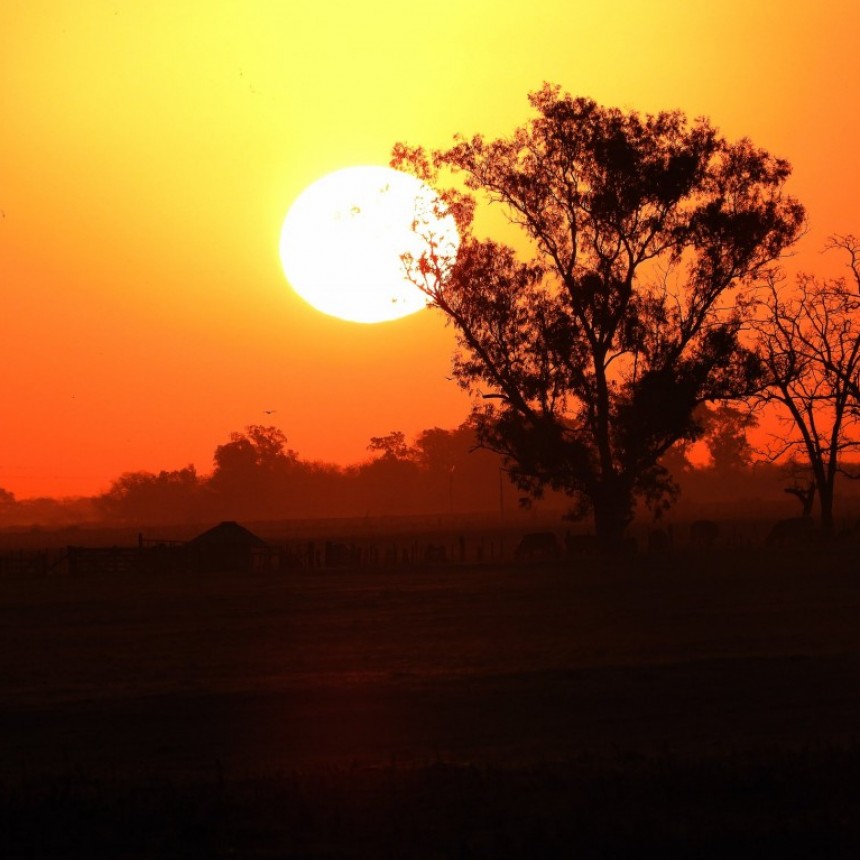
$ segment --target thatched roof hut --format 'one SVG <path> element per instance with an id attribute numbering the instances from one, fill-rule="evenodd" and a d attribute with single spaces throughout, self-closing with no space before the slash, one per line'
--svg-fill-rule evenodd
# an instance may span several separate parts
<path id="1" fill-rule="evenodd" d="M 263 540 L 235 521 L 225 521 L 199 535 L 187 543 L 186 547 L 191 565 L 200 570 L 226 571 L 231 570 L 249 570 L 262 566 L 261 562 L 268 559 L 269 547 Z"/>

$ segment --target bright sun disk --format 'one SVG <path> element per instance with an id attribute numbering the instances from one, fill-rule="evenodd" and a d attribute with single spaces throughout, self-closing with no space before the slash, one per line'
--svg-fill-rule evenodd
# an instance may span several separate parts
<path id="1" fill-rule="evenodd" d="M 280 254 L 285 275 L 296 293 L 319 311 L 348 321 L 372 323 L 402 318 L 427 306 L 427 297 L 408 278 L 402 255 L 406 254 L 417 260 L 429 250 L 428 235 L 438 244 L 437 252 L 450 259 L 456 256 L 459 238 L 453 216 L 439 212 L 439 198 L 427 184 L 408 174 L 383 166 L 353 166 L 330 173 L 306 188 L 289 209 L 281 233 Z"/>

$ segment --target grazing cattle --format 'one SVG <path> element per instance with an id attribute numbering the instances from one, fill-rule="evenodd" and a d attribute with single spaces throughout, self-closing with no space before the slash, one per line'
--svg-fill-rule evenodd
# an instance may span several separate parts
<path id="1" fill-rule="evenodd" d="M 719 536 L 719 525 L 715 522 L 711 520 L 696 520 L 691 524 L 690 533 L 690 545 L 692 549 L 699 550 L 707 550 L 712 549 L 715 545 Z"/>
<path id="2" fill-rule="evenodd" d="M 554 532 L 538 532 L 525 534 L 514 551 L 514 558 L 519 561 L 540 561 L 557 559 L 561 554 L 558 541 Z"/>
<path id="3" fill-rule="evenodd" d="M 766 545 L 770 547 L 799 546 L 814 543 L 818 537 L 813 518 L 803 516 L 780 520 L 773 525 L 766 539 Z"/>
<path id="4" fill-rule="evenodd" d="M 654 556 L 660 556 L 670 554 L 673 544 L 671 526 L 666 529 L 660 528 L 652 529 L 648 535 L 648 554 Z"/>

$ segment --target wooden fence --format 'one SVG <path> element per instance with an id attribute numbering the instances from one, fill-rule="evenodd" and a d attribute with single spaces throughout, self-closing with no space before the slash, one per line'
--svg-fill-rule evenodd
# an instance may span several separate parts
<path id="1" fill-rule="evenodd" d="M 0 577 L 35 577 L 66 574 L 73 576 L 181 573 L 194 572 L 204 573 L 224 569 L 255 572 L 307 569 L 393 568 L 404 566 L 489 563 L 510 560 L 510 551 L 501 536 L 481 536 L 437 538 L 392 538 L 344 540 L 297 540 L 267 547 L 254 547 L 234 557 L 214 559 L 229 564 L 220 566 L 213 562 L 212 554 L 202 553 L 182 542 L 140 540 L 137 545 L 101 547 L 68 546 L 63 550 L 25 550 L 0 553 Z"/>
<path id="2" fill-rule="evenodd" d="M 62 550 L 22 550 L 20 551 L 8 551 L 0 554 L 0 578 L 37 577 L 52 575 L 65 572 L 66 552 Z"/>

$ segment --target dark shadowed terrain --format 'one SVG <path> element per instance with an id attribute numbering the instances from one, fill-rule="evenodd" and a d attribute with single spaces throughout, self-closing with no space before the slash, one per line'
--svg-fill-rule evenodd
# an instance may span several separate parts
<path id="1" fill-rule="evenodd" d="M 561 565 L 445 566 L 373 571 L 302 571 L 237 575 L 10 579 L 0 583 L 0 766 L 8 856 L 205 856 L 560 856 L 577 844 L 590 856 L 610 856 L 646 839 L 698 856 L 757 856 L 753 849 L 768 844 L 783 856 L 838 856 L 858 845 L 860 808 L 860 573 L 853 548 L 825 553 L 808 549 L 668 558 L 586 559 Z M 815 843 L 817 852 L 792 854 L 794 848 Z"/>

